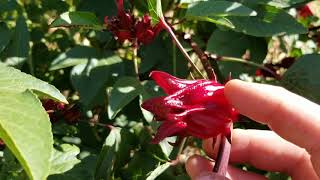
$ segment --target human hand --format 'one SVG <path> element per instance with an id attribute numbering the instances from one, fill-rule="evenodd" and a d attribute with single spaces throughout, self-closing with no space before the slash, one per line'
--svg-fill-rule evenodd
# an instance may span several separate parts
<path id="1" fill-rule="evenodd" d="M 247 163 L 257 168 L 269 171 L 282 172 L 289 174 L 293 180 L 307 179 L 314 180 L 320 179 L 320 106 L 282 88 L 274 86 L 251 83 L 247 83 L 237 80 L 232 80 L 227 83 L 225 87 L 225 94 L 230 103 L 242 114 L 263 124 L 267 124 L 273 131 L 234 129 L 232 136 L 232 145 L 230 159 L 230 163 Z M 201 180 L 211 179 L 207 177 L 201 178 L 205 174 L 212 171 L 214 163 L 200 156 L 195 155 L 189 158 L 186 164 L 186 170 L 192 179 Z M 230 166 L 228 168 L 227 177 L 233 180 L 254 180 L 267 179 L 263 176 L 244 171 Z M 210 157 L 215 158 L 216 154 L 212 147 L 212 139 L 208 139 L 203 142 L 203 148 Z"/>

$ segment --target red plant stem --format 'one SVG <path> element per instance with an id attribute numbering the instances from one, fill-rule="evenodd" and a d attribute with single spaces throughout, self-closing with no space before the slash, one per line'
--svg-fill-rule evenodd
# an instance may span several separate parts
<path id="1" fill-rule="evenodd" d="M 221 137 L 218 154 L 216 160 L 215 165 L 213 169 L 213 173 L 214 172 L 222 176 L 225 176 L 227 171 L 229 160 L 231 148 L 231 143 L 227 138 L 225 135 L 221 135 Z M 214 144 L 213 145 L 214 147 Z"/>
<path id="2" fill-rule="evenodd" d="M 191 58 L 182 45 L 179 41 L 175 34 L 171 28 L 166 22 L 163 18 L 160 18 L 160 22 L 162 23 L 163 27 L 169 34 L 177 46 L 185 57 L 189 62 L 191 64 L 192 68 L 194 68 L 201 77 L 204 78 L 203 74 L 201 72 L 198 67 L 194 64 Z"/>
<path id="3" fill-rule="evenodd" d="M 229 142 L 226 136 L 222 135 L 218 154 L 216 162 L 213 171 L 225 177 L 230 155 L 231 147 L 231 142 Z M 160 16 L 159 19 L 160 19 L 160 23 L 162 23 L 163 27 L 169 34 L 177 46 L 192 66 L 197 72 L 200 75 L 204 78 L 203 74 L 201 72 L 195 64 L 193 63 L 191 58 L 188 53 L 187 53 L 171 28 L 166 22 L 164 18 Z M 197 52 L 200 53 L 200 58 L 207 72 L 209 77 L 212 79 L 216 80 L 216 76 L 209 61 L 207 56 L 203 56 L 204 53 L 201 50 L 196 44 L 194 44 L 196 49 L 193 49 Z M 210 64 L 210 69 L 209 67 Z"/>
<path id="4" fill-rule="evenodd" d="M 218 154 L 216 160 L 215 165 L 213 169 L 214 172 L 222 176 L 225 176 L 228 166 L 231 148 L 231 143 L 227 138 L 225 135 L 221 135 L 221 137 Z M 199 57 L 207 73 L 208 77 L 212 80 L 216 81 L 217 79 L 217 77 L 210 63 L 208 56 L 200 49 L 196 43 L 191 40 L 191 45 L 193 49 Z"/>
<path id="5" fill-rule="evenodd" d="M 192 41 L 192 39 L 190 39 L 191 46 L 200 59 L 203 66 L 207 74 L 209 79 L 215 81 L 217 81 L 217 77 L 213 68 L 212 67 L 212 66 L 208 58 L 207 54 L 204 53 L 198 46 L 196 42 Z"/>
<path id="6" fill-rule="evenodd" d="M 221 137 L 218 154 L 216 160 L 215 165 L 213 169 L 213 172 L 225 177 L 228 166 L 231 148 L 231 143 L 225 135 L 221 135 Z M 208 56 L 198 47 L 197 43 L 192 41 L 190 38 L 190 42 L 193 49 L 199 57 L 207 74 L 209 78 L 210 79 L 216 81 L 217 77 L 210 63 Z M 214 143 L 213 146 L 214 148 Z"/>

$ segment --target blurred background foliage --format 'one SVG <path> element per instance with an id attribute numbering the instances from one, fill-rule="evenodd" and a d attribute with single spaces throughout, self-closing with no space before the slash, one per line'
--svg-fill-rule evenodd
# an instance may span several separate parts
<path id="1" fill-rule="evenodd" d="M 184 163 L 187 157 L 195 153 L 204 155 L 201 149 L 201 141 L 190 137 L 182 148 L 182 154 L 177 155 L 180 147 L 169 145 L 175 142 L 176 138 L 168 138 L 157 146 L 149 143 L 158 125 L 153 119 L 152 115 L 140 108 L 140 104 L 143 100 L 165 94 L 147 76 L 153 70 L 161 70 L 185 79 L 199 78 L 164 30 L 151 44 L 141 46 L 136 55 L 130 43 L 119 43 L 108 30 L 100 31 L 74 26 L 67 28 L 53 28 L 49 25 L 64 12 L 84 11 L 93 13 L 102 25 L 106 16 L 114 16 L 117 12 L 115 0 L 0 0 L 0 61 L 8 66 L 12 66 L 22 71 L 57 87 L 68 100 L 68 116 L 63 115 L 57 110 L 50 116 L 55 150 L 55 167 L 48 178 L 61 180 L 82 179 L 189 179 L 184 169 Z M 207 54 L 222 83 L 226 80 L 231 72 L 233 78 L 238 78 L 246 81 L 281 85 L 318 103 L 320 102 L 320 85 L 318 79 L 320 75 L 320 56 L 318 55 L 320 39 L 319 25 L 320 9 L 319 1 L 289 0 L 266 0 L 260 1 L 238 0 L 229 0 L 224 2 L 238 2 L 253 11 L 249 14 L 243 15 L 249 9 L 227 12 L 219 6 L 214 6 L 215 0 L 201 2 L 197 0 L 162 0 L 162 6 L 165 17 L 197 65 L 205 73 L 195 51 L 191 48 L 189 36 Z M 0 179 L 27 179 L 27 175 L 8 148 L 2 148 L 0 168 Z M 149 12 L 150 5 L 144 0 L 126 0 L 125 7 L 137 17 Z M 264 174 L 271 179 L 287 179 L 287 175 L 257 170 L 248 165 L 239 165 L 239 168 Z M 235 128 L 243 128 L 268 129 L 242 116 Z M 134 72 L 134 58 L 138 58 L 139 68 L 139 75 Z M 177 159 L 178 163 L 169 162 Z"/>

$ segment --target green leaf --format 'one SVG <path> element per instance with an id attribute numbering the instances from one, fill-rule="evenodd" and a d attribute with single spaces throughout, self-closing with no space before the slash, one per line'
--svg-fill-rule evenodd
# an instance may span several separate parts
<path id="1" fill-rule="evenodd" d="M 284 87 L 288 89 L 317 103 L 320 103 L 320 80 L 319 82 L 320 72 L 320 71 L 317 70 L 320 68 L 320 55 L 318 54 L 309 54 L 311 55 L 307 55 L 303 56 L 296 61 L 288 70 L 284 75 L 281 82 Z"/>
<path id="2" fill-rule="evenodd" d="M 239 78 L 241 74 L 245 74 L 254 75 L 255 72 L 257 68 L 258 67 L 250 66 L 240 62 L 228 61 L 220 61 L 217 63 L 220 70 L 223 76 L 223 77 L 228 78 L 231 72 L 232 79 L 233 78 Z"/>
<path id="3" fill-rule="evenodd" d="M 88 1 L 80 1 L 77 5 L 76 9 L 80 11 L 86 11 L 95 13 L 98 17 L 101 22 L 103 21 L 105 16 L 113 16 L 117 14 L 117 10 L 116 1 L 111 1 L 92 0 Z"/>
<path id="4" fill-rule="evenodd" d="M 157 159 L 156 159 L 150 154 L 147 152 L 139 151 L 137 152 L 136 152 L 132 158 L 132 160 L 128 163 L 128 167 L 126 173 L 128 173 L 128 176 L 127 174 L 125 175 L 129 178 L 127 179 L 146 179 L 147 177 L 147 173 L 148 173 L 155 169 L 159 163 Z"/>
<path id="5" fill-rule="evenodd" d="M 30 46 L 29 47 L 30 35 L 26 22 L 26 20 L 23 16 L 19 16 L 16 22 L 16 25 L 14 33 L 12 37 L 11 43 L 9 45 L 8 44 L 6 57 L 5 64 L 14 66 L 18 66 L 25 62 L 28 59 Z"/>
<path id="6" fill-rule="evenodd" d="M 163 154 L 165 155 L 168 160 L 170 156 L 174 149 L 174 147 L 168 142 L 176 142 L 176 139 L 178 138 L 174 137 L 167 137 L 167 138 L 160 142 L 159 145 L 161 149 Z"/>
<path id="7" fill-rule="evenodd" d="M 152 25 L 157 25 L 155 24 L 159 23 L 160 20 L 159 20 L 156 8 L 157 0 L 148 0 L 148 3 L 149 15 L 150 13 Z"/>
<path id="8" fill-rule="evenodd" d="M 144 89 L 143 93 L 140 96 L 140 102 L 141 104 L 148 99 L 155 97 L 164 96 L 166 95 L 158 85 L 153 81 L 144 81 L 143 83 Z M 150 112 L 144 109 L 140 106 L 141 111 L 146 121 L 150 123 L 153 121 L 153 114 Z M 166 151 L 169 152 L 169 151 L 170 150 Z M 170 151 L 171 153 L 171 150 Z"/>
<path id="9" fill-rule="evenodd" d="M 125 166 L 131 159 L 133 149 L 134 150 L 138 147 L 139 143 L 135 134 L 132 132 L 133 128 L 131 129 L 121 129 L 121 133 L 120 131 L 121 137 L 121 142 L 119 142 L 119 147 L 116 152 L 116 160 L 114 166 L 114 170 L 117 171 L 121 170 L 121 168 Z"/>
<path id="10" fill-rule="evenodd" d="M 103 178 L 110 179 L 112 176 L 112 172 L 116 157 L 115 153 L 118 151 L 120 143 L 121 143 L 121 129 L 117 128 L 113 128 L 106 139 L 99 156 L 97 163 L 95 174 L 95 179 L 105 179 Z"/>
<path id="11" fill-rule="evenodd" d="M 53 137 L 51 131 L 51 125 L 47 112 L 42 108 L 42 104 L 32 92 L 28 91 L 21 93 L 6 92 L 0 91 L 0 138 L 4 140 L 5 143 L 19 161 L 28 175 L 30 179 L 36 179 L 34 180 L 44 179 L 48 176 L 50 168 L 50 160 L 53 147 Z"/>
<path id="12" fill-rule="evenodd" d="M 68 144 L 63 144 L 56 148 L 54 150 L 51 159 L 50 175 L 55 174 L 61 174 L 73 168 L 76 164 L 80 163 L 80 161 L 76 156 L 80 153 L 80 149 L 77 146 Z"/>
<path id="13" fill-rule="evenodd" d="M 208 52 L 216 54 L 222 56 L 227 56 L 241 58 L 244 54 L 249 53 L 250 60 L 258 63 L 262 63 L 265 58 L 267 54 L 268 46 L 267 47 L 267 42 L 264 38 L 260 38 L 246 35 L 244 34 L 231 31 L 224 31 L 217 29 L 212 34 L 208 42 L 207 49 Z"/>
<path id="14" fill-rule="evenodd" d="M 157 0 L 156 3 L 156 12 L 159 18 L 164 18 L 162 10 L 162 5 L 161 0 Z"/>
<path id="15" fill-rule="evenodd" d="M 189 18 L 196 18 L 194 19 L 201 18 L 199 19 L 204 18 L 211 16 L 256 16 L 257 14 L 255 11 L 239 3 L 220 0 L 216 0 L 218 1 L 204 1 L 200 2 L 193 6 L 189 8 L 188 9 L 186 15 Z"/>
<path id="16" fill-rule="evenodd" d="M 241 16 L 235 17 L 236 16 L 223 17 L 211 16 L 207 18 L 199 19 L 200 20 L 208 21 L 228 27 L 235 31 L 254 36 L 263 37 L 267 37 L 279 35 L 290 34 L 302 34 L 307 33 L 307 29 L 301 24 L 295 20 L 295 18 L 290 15 L 283 10 L 270 6 L 260 6 L 256 10 L 258 13 L 258 15 L 253 17 L 239 17 Z"/>
<path id="17" fill-rule="evenodd" d="M 106 90 L 105 92 L 106 87 L 111 85 L 118 77 L 124 73 L 122 60 L 119 56 L 115 55 L 110 55 L 99 60 L 95 59 L 92 59 L 87 62 L 87 64 L 81 64 L 73 68 L 71 72 L 71 81 L 76 90 L 79 91 L 81 97 L 80 101 L 86 108 L 90 108 L 90 107 L 98 104 L 103 105 L 105 98 Z"/>
<path id="18" fill-rule="evenodd" d="M 98 49 L 86 46 L 77 46 L 61 54 L 55 59 L 53 61 L 50 66 L 50 70 L 56 70 L 65 68 L 78 65 L 87 63 L 89 59 L 98 58 L 99 58 L 99 54 Z"/>
<path id="19" fill-rule="evenodd" d="M 95 14 L 88 12 L 83 12 L 77 11 L 79 12 L 66 12 L 60 15 L 60 17 L 56 19 L 52 22 L 51 27 L 79 27 L 88 29 L 99 30 L 103 30 L 104 28 L 102 24 L 99 21 Z"/>
<path id="20" fill-rule="evenodd" d="M 180 51 L 175 47 L 177 49 L 174 49 L 175 44 L 173 44 L 170 38 L 166 37 L 167 38 L 163 38 L 159 35 L 152 43 L 147 46 L 142 46 L 144 47 L 139 48 L 139 53 L 142 59 L 141 62 L 140 71 L 141 73 L 145 73 L 150 71 L 156 69 L 156 70 L 165 71 L 171 74 L 175 74 L 176 72 L 176 76 L 183 78 L 185 78 L 188 74 L 187 70 L 188 68 L 187 61 Z M 176 69 L 174 65 L 174 64 L 177 64 Z"/>
<path id="21" fill-rule="evenodd" d="M 161 0 L 149 0 L 147 1 L 148 5 L 149 13 L 151 17 L 152 26 L 153 25 L 155 25 L 159 23 L 160 22 L 160 18 L 163 18 L 162 7 Z"/>
<path id="22" fill-rule="evenodd" d="M 18 6 L 17 2 L 16 1 L 8 0 L 0 0 L 0 13 L 7 11 L 11 11 L 16 9 Z"/>
<path id="23" fill-rule="evenodd" d="M 257 1 L 247 0 L 240 0 L 241 3 L 248 4 L 260 4 L 273 6 L 279 8 L 286 8 L 292 6 L 292 5 L 304 2 L 306 2 L 306 0 L 261 0 Z"/>
<path id="24" fill-rule="evenodd" d="M 154 180 L 166 170 L 171 166 L 171 162 L 167 162 L 159 166 L 153 171 L 151 173 L 147 178 L 146 180 Z"/>
<path id="25" fill-rule="evenodd" d="M 81 163 L 76 164 L 72 169 L 62 174 L 58 174 L 52 175 L 48 177 L 48 180 L 94 180 L 94 168 L 96 164 L 97 160 L 97 159 L 96 155 L 92 155 L 88 156 L 83 159 L 81 159 Z"/>
<path id="26" fill-rule="evenodd" d="M 33 90 L 33 92 L 40 96 L 43 96 L 48 97 L 61 102 L 68 103 L 64 96 L 53 86 L 30 75 L 24 73 L 12 67 L 8 67 L 2 64 L 0 64 L 0 92 L 22 93 L 28 89 Z"/>
<path id="27" fill-rule="evenodd" d="M 124 77 L 120 79 L 114 84 L 114 85 L 109 97 L 108 114 L 110 119 L 116 118 L 115 117 L 119 111 L 127 105 L 134 99 L 138 96 L 143 92 L 143 88 L 139 81 L 136 78 L 132 77 Z"/>
<path id="28" fill-rule="evenodd" d="M 3 152 L 2 159 L 2 164 L 0 174 L 0 179 L 4 179 L 5 180 L 10 179 L 14 180 L 25 179 L 27 175 L 25 171 L 21 171 L 22 167 L 20 163 L 17 160 L 14 155 L 9 149 L 10 148 L 6 148 L 1 152 Z"/>
<path id="29" fill-rule="evenodd" d="M 180 7 L 184 8 L 188 8 L 189 5 L 195 3 L 197 3 L 202 1 L 204 0 L 181 0 L 179 1 Z"/>
<path id="30" fill-rule="evenodd" d="M 9 43 L 11 38 L 11 31 L 7 28 L 5 24 L 0 24 L 0 38 L 1 36 L 0 41 L 0 53 L 4 50 Z"/>

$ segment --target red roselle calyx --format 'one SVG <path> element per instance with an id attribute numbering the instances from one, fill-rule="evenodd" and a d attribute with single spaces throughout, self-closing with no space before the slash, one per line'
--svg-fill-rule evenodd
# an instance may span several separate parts
<path id="1" fill-rule="evenodd" d="M 228 102 L 224 95 L 224 86 L 215 81 L 205 80 L 187 80 L 179 79 L 164 72 L 157 71 L 153 71 L 150 75 L 156 82 L 169 96 L 159 97 L 147 100 L 142 105 L 143 108 L 153 113 L 157 121 L 163 121 L 155 137 L 152 142 L 154 143 L 158 143 L 166 137 L 175 135 L 182 136 L 192 136 L 203 139 L 214 137 L 220 134 L 229 135 L 232 122 L 236 120 L 238 115 L 236 111 Z"/>
<path id="2" fill-rule="evenodd" d="M 310 8 L 308 4 L 302 7 L 302 8 L 298 10 L 298 15 L 301 17 L 306 18 L 310 16 L 313 16 L 313 13 Z"/>
<path id="3" fill-rule="evenodd" d="M 124 8 L 124 5 L 123 0 L 117 0 L 117 5 L 118 9 L 117 16 L 114 16 L 110 18 L 109 17 L 105 17 L 105 23 L 107 27 L 113 34 L 117 39 L 121 43 L 127 40 L 133 43 L 134 43 L 136 40 L 138 44 L 143 44 L 145 45 L 151 43 L 163 28 L 161 23 L 156 24 L 158 25 L 152 26 L 151 22 L 151 18 L 149 15 L 145 15 L 142 19 L 138 20 L 134 18 L 133 14 L 130 12 L 126 12 Z"/>
<path id="4" fill-rule="evenodd" d="M 81 114 L 80 107 L 76 105 L 66 105 L 62 103 L 58 102 L 56 102 L 50 99 L 45 99 L 47 100 L 42 100 L 42 105 L 47 112 L 52 123 L 58 122 L 60 119 L 64 119 L 65 122 L 69 124 L 74 124 L 78 122 L 81 117 Z"/>

